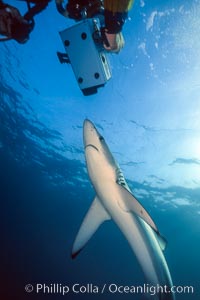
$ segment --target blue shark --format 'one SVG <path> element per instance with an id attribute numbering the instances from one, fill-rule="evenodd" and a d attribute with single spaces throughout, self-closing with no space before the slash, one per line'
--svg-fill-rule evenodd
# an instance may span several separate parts
<path id="1" fill-rule="evenodd" d="M 146 210 L 132 194 L 120 168 L 109 149 L 102 135 L 97 130 L 91 121 L 86 119 L 83 126 L 83 135 L 86 163 L 89 176 L 96 193 L 96 195 L 84 219 L 74 242 L 72 250 L 72 258 L 75 258 L 84 247 L 102 223 L 109 220 L 113 220 L 121 231 L 128 242 L 138 261 L 148 283 L 154 286 L 166 287 L 164 290 L 160 289 L 153 299 L 166 300 L 175 300 L 175 295 L 170 291 L 173 285 L 170 273 L 163 252 L 166 246 L 166 241 L 161 235 L 154 221 Z"/>

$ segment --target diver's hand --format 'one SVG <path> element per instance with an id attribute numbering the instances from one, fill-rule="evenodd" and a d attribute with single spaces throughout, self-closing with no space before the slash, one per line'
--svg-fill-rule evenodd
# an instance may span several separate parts
<path id="1" fill-rule="evenodd" d="M 104 48 L 108 51 L 110 52 L 119 53 L 122 48 L 123 48 L 125 43 L 124 40 L 123 36 L 121 32 L 115 34 L 111 33 L 108 33 L 106 29 L 104 30 L 105 38 L 106 38 L 108 43 L 103 43 Z"/>

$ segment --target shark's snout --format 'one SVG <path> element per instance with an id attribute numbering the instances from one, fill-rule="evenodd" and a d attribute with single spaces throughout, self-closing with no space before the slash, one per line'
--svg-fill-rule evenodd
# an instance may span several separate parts
<path id="1" fill-rule="evenodd" d="M 90 128 L 95 126 L 93 124 L 89 119 L 85 119 L 84 122 L 83 126 L 84 130 L 84 131 L 90 129 Z"/>
<path id="2" fill-rule="evenodd" d="M 91 121 L 87 119 L 85 119 L 83 126 L 83 137 L 85 149 L 88 145 L 92 145 L 97 148 L 98 148 L 97 145 L 99 135 L 95 127 Z"/>

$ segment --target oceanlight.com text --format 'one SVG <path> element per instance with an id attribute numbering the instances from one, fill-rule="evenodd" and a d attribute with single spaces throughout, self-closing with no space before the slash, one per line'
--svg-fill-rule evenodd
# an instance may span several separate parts
<path id="1" fill-rule="evenodd" d="M 174 286 L 170 287 L 157 285 L 153 285 L 147 284 L 135 286 L 133 285 L 130 286 L 126 285 L 119 285 L 114 283 L 108 284 L 98 285 L 90 283 L 83 285 L 78 283 L 70 284 L 72 285 L 67 284 L 53 283 L 49 284 L 41 283 L 34 284 L 36 285 L 28 284 L 25 287 L 25 291 L 28 293 L 45 294 L 50 295 L 55 294 L 65 296 L 71 294 L 122 294 L 147 294 L 153 296 L 161 294 L 194 294 L 194 286 Z"/>

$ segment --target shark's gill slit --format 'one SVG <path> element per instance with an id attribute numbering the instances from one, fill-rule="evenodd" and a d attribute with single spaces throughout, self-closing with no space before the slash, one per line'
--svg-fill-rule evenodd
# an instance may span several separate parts
<path id="1" fill-rule="evenodd" d="M 99 151 L 98 148 L 91 144 L 87 144 L 89 145 L 86 145 L 85 149 L 89 147 L 91 147 L 98 151 Z"/>

